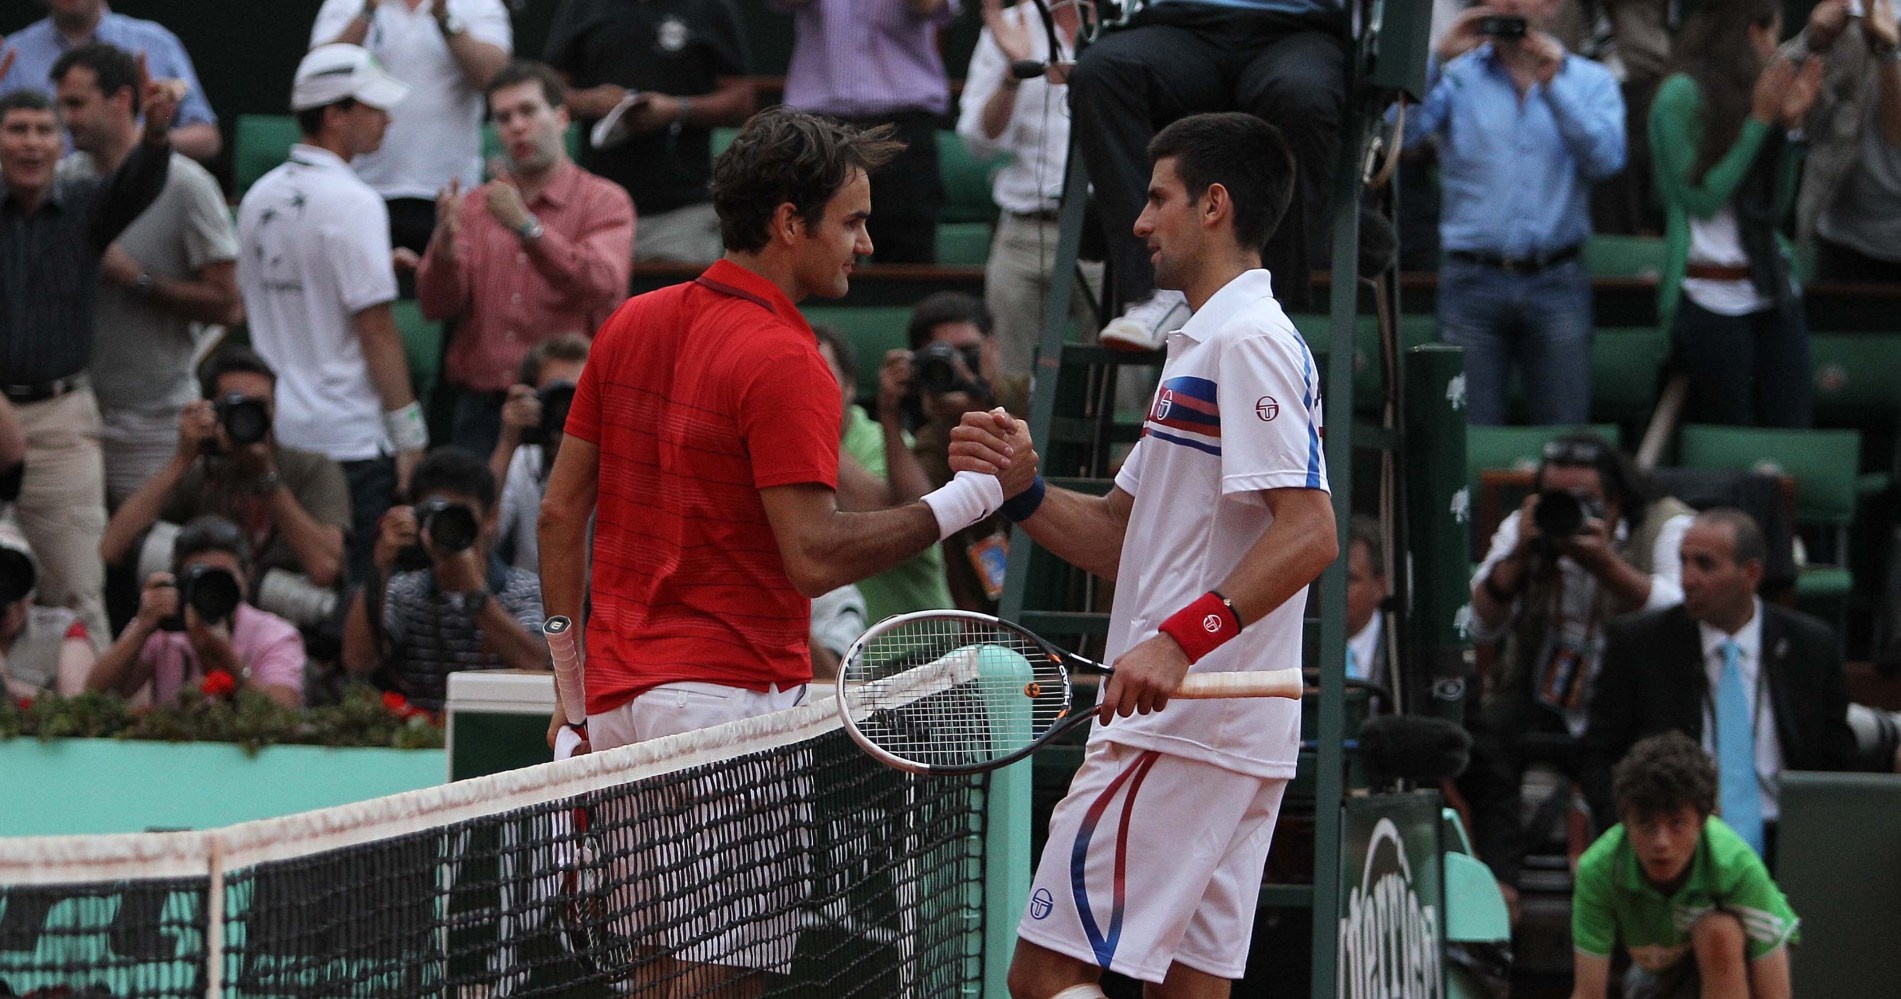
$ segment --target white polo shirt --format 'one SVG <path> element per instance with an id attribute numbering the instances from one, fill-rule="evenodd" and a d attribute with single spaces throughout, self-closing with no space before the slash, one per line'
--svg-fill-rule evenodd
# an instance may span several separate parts
<path id="1" fill-rule="evenodd" d="M 1135 497 L 1121 555 L 1106 650 L 1110 660 L 1156 633 L 1161 622 L 1225 579 L 1274 520 L 1260 492 L 1285 488 L 1329 490 L 1321 445 L 1324 429 L 1319 392 L 1319 371 L 1305 342 L 1274 299 L 1267 270 L 1248 270 L 1221 289 L 1178 331 L 1167 338 L 1167 359 L 1143 435 L 1115 482 Z M 1293 778 L 1299 741 L 1300 704 L 1283 698 L 1234 698 L 1197 701 L 1173 700 L 1160 712 L 1117 719 L 1094 730 L 1092 737 L 1190 758 L 1261 777 Z M 1194 665 L 1193 673 L 1296 668 L 1301 666 L 1304 589 Z"/>
<path id="2" fill-rule="evenodd" d="M 391 74 L 410 86 L 410 94 L 391 111 L 391 122 L 381 149 L 352 161 L 356 173 L 383 198 L 433 198 L 455 177 L 467 190 L 481 183 L 481 129 L 485 114 L 485 97 L 465 79 L 426 2 L 412 9 L 405 0 L 390 0 L 380 3 L 363 44 Z M 503 0 L 449 0 L 449 10 L 465 24 L 470 38 L 512 51 L 512 27 Z M 362 0 L 326 0 L 312 27 L 311 47 L 334 40 L 363 8 Z"/>
<path id="3" fill-rule="evenodd" d="M 291 148 L 290 158 L 253 185 L 240 204 L 237 273 L 249 320 L 253 346 L 277 372 L 275 435 L 282 445 L 323 454 L 339 462 L 374 458 L 391 450 L 382 422 L 382 409 L 353 323 L 356 312 L 396 299 L 386 205 L 336 154 L 301 143 Z"/>

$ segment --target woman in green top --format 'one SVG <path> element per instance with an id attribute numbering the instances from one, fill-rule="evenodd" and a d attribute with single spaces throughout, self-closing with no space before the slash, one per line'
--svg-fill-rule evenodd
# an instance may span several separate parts
<path id="1" fill-rule="evenodd" d="M 1802 143 L 1795 131 L 1814 100 L 1823 75 L 1819 59 L 1811 57 L 1800 67 L 1777 55 L 1782 0 L 1709 0 L 1686 23 L 1675 44 L 1675 72 L 1661 84 L 1648 123 L 1657 186 L 1667 214 L 1665 267 L 1660 286 L 1660 318 L 1672 335 L 1677 362 L 1691 377 L 1688 416 L 1692 422 L 1799 427 L 1812 423 L 1811 365 L 1805 317 L 1791 270 L 1788 243 L 1777 229 L 1794 197 Z"/>

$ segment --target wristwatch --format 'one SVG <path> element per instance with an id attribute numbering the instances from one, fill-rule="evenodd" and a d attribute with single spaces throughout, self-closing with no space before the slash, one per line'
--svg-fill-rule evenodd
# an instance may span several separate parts
<path id="1" fill-rule="evenodd" d="M 517 230 L 517 234 L 523 242 L 532 242 L 542 237 L 545 233 L 545 229 L 536 216 L 531 213 L 526 220 Z"/>
<path id="2" fill-rule="evenodd" d="M 460 599 L 456 602 L 460 604 L 462 610 L 472 618 L 479 615 L 489 599 L 489 592 L 485 589 L 479 589 L 456 594 Z"/>
<path id="3" fill-rule="evenodd" d="M 467 30 L 467 25 L 459 16 L 453 13 L 448 13 L 440 22 L 441 30 L 445 37 L 452 38 L 461 34 Z"/>
<path id="4" fill-rule="evenodd" d="M 260 496 L 267 496 L 276 490 L 281 483 L 281 478 L 275 470 L 266 472 L 255 479 L 251 486 L 253 492 Z"/>
<path id="5" fill-rule="evenodd" d="M 148 298 L 155 292 L 156 280 L 150 272 L 141 272 L 134 280 L 130 286 L 132 291 L 141 297 Z"/>

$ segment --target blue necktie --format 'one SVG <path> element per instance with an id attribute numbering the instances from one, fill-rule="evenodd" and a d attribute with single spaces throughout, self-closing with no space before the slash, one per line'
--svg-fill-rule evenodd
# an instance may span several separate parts
<path id="1" fill-rule="evenodd" d="M 1726 639 L 1721 646 L 1723 665 L 1714 703 L 1717 754 L 1720 768 L 1720 801 L 1723 820 L 1761 856 L 1764 848 L 1761 801 L 1755 762 L 1754 728 L 1750 716 L 1750 699 L 1740 668 L 1741 650 L 1734 640 Z"/>
<path id="2" fill-rule="evenodd" d="M 1350 645 L 1346 650 L 1346 659 L 1345 666 L 1346 676 L 1351 679 L 1365 679 L 1355 651 Z"/>

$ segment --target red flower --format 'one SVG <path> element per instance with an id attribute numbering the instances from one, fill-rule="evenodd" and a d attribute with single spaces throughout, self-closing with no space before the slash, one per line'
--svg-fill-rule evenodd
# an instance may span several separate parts
<path id="1" fill-rule="evenodd" d="M 409 706 L 405 696 L 398 692 L 390 691 L 382 694 L 382 702 L 386 709 L 399 713 L 404 712 Z"/>
<path id="2" fill-rule="evenodd" d="M 200 691 L 208 698 L 227 698 L 236 692 L 238 684 L 236 680 L 230 673 L 220 670 L 213 670 L 206 673 L 200 685 Z"/>
<path id="3" fill-rule="evenodd" d="M 16 700 L 17 709 L 23 712 L 28 711 L 32 708 L 34 702 L 32 698 L 27 697 L 23 697 Z"/>

